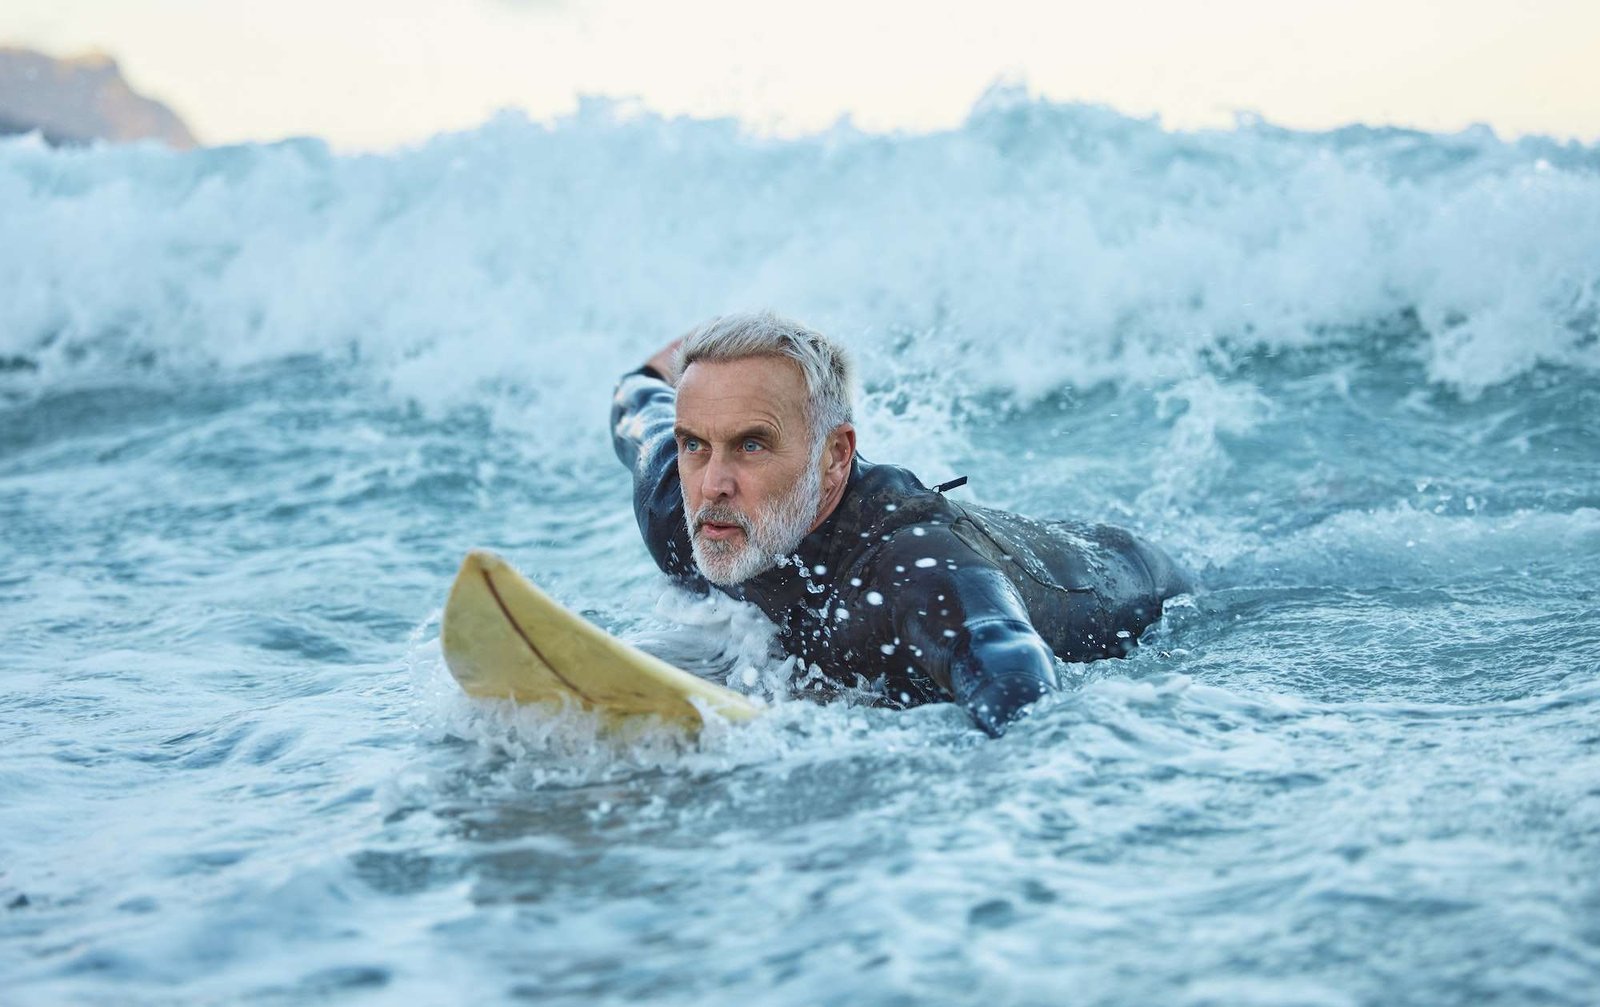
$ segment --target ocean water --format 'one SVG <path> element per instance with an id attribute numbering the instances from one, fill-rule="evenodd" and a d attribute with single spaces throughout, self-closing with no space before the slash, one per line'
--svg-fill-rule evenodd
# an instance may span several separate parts
<path id="1" fill-rule="evenodd" d="M 336 156 L 312 140 L 175 154 L 148 147 L 51 150 L 27 138 L 0 143 L 0 993 L 4 1003 L 1298 1004 L 1596 1004 L 1600 987 L 1600 146 L 1363 128 L 1300 134 L 1253 121 L 1198 134 L 997 89 L 953 132 L 880 136 L 848 128 L 787 141 L 601 101 L 554 125 L 509 116 L 388 155 Z M 709 314 L 770 306 L 840 336 L 859 356 L 861 451 L 940 481 L 964 473 L 973 502 L 1124 524 L 1163 544 L 1201 576 L 1128 659 L 1073 667 L 1070 687 L 996 742 L 947 704 L 901 712 L 785 699 L 786 666 L 758 614 L 670 589 L 640 545 L 604 420 L 615 376 Z M 753 725 L 604 737 L 583 717 L 469 701 L 454 689 L 437 650 L 438 609 L 462 552 L 496 548 L 570 605 L 642 645 L 767 698 L 773 709 Z"/>

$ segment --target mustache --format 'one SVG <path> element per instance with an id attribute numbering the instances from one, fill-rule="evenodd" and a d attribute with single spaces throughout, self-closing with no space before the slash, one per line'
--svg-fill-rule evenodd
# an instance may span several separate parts
<path id="1" fill-rule="evenodd" d="M 705 504 L 693 514 L 693 527 L 697 532 L 707 522 L 738 526 L 748 539 L 753 532 L 753 525 L 747 517 L 730 506 L 722 504 Z"/>

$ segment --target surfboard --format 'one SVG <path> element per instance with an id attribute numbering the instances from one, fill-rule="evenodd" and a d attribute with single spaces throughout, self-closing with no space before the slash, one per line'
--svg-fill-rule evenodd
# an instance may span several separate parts
<path id="1" fill-rule="evenodd" d="M 746 721 L 758 715 L 762 708 L 738 693 L 692 675 L 634 647 L 561 606 L 493 552 L 474 550 L 467 554 L 453 584 L 442 617 L 441 644 L 449 671 L 467 694 L 477 697 L 511 699 L 520 703 L 573 704 L 602 713 L 613 726 L 619 719 L 655 715 L 697 730 L 704 721 L 694 699 L 728 721 Z"/>

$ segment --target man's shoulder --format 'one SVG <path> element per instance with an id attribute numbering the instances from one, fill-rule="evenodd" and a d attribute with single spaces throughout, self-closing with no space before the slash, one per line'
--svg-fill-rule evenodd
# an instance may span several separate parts
<path id="1" fill-rule="evenodd" d="M 909 469 L 891 464 L 873 463 L 857 457 L 850 492 L 840 504 L 840 520 L 862 531 L 885 532 L 950 511 L 949 502 L 938 492 L 929 488 Z"/>
<path id="2" fill-rule="evenodd" d="M 953 564 L 970 564 L 986 558 L 975 553 L 970 542 L 971 535 L 959 526 L 967 519 L 964 508 L 922 483 L 910 470 L 897 466 L 864 464 L 856 485 L 840 515 L 837 533 L 853 544 L 853 562 L 847 564 L 853 574 L 865 581 L 903 585 L 918 577 L 949 570 Z"/>

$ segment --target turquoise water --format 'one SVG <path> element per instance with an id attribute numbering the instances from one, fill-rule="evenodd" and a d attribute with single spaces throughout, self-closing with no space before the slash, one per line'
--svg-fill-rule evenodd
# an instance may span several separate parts
<path id="1" fill-rule="evenodd" d="M 334 157 L 313 143 L 170 154 L 151 149 L 48 150 L 24 140 L 0 148 L 0 965 L 8 1002 L 663 1003 L 1592 1004 L 1600 995 L 1600 154 L 1589 146 L 1379 131 L 1166 133 L 1151 123 L 997 94 L 950 134 L 758 140 L 724 123 L 664 121 L 599 105 L 550 128 L 509 118 L 388 156 Z M 861 357 L 861 450 L 938 480 L 968 474 L 967 499 L 1036 513 L 1115 521 L 1150 535 L 1199 572 L 1206 590 L 1174 606 L 1131 659 L 1073 668 L 1073 687 L 997 742 L 948 705 L 901 712 L 783 700 L 786 674 L 759 615 L 670 590 L 640 545 L 604 423 L 613 378 L 706 314 L 770 305 L 840 335 Z M 495 547 L 572 606 L 639 643 L 768 698 L 773 711 L 748 727 L 603 739 L 581 715 L 517 711 L 460 697 L 437 652 L 437 611 L 462 552 Z"/>

